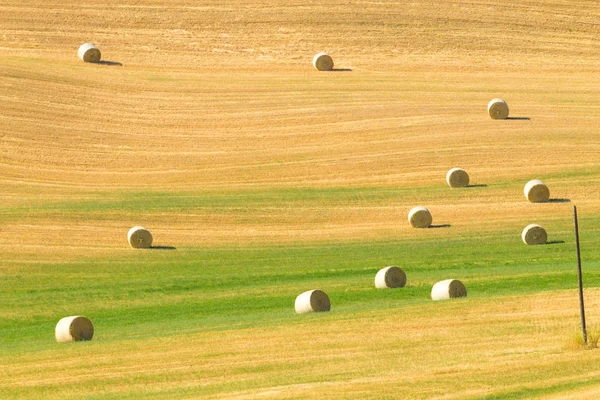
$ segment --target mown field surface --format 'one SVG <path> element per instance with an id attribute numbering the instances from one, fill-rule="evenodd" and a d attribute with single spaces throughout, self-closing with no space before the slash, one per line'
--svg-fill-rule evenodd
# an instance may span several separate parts
<path id="1" fill-rule="evenodd" d="M 600 5 L 591 1 L 333 1 L 329 2 L 257 0 L 222 2 L 196 1 L 1 1 L 0 8 L 0 398 L 41 399 L 205 398 L 210 399 L 298 398 L 331 399 L 594 399 L 600 397 L 600 352 L 576 345 L 579 322 L 572 205 L 579 209 L 588 320 L 595 337 L 600 329 L 600 104 Z M 84 314 L 95 323 L 95 339 L 86 343 L 55 344 L 54 328 L 60 317 Z M 318 288 L 329 293 L 332 312 L 301 316 L 294 314 L 294 298 L 303 291 Z M 428 298 L 435 281 L 458 278 L 467 286 L 469 298 L 435 303 Z M 400 265 L 409 275 L 406 289 L 377 290 L 372 283 L 376 272 L 387 265 Z M 135 251 L 126 244 L 127 230 L 139 224 L 153 231 L 156 249 Z M 522 186 L 531 179 L 542 179 L 552 191 L 550 203 L 532 204 L 524 199 Z M 549 232 L 549 245 L 526 247 L 519 238 L 523 227 L 538 222 Z M 405 217 L 418 204 L 431 209 L 435 229 L 412 230 Z M 487 101 L 497 96 L 508 101 L 513 119 L 494 122 L 486 114 Z M 444 182 L 446 171 L 458 166 L 470 172 L 472 187 L 451 190 Z M 83 64 L 76 56 L 82 42 L 93 42 L 102 50 L 104 64 Z M 335 72 L 317 72 L 311 66 L 312 55 L 324 49 L 335 59 Z"/>

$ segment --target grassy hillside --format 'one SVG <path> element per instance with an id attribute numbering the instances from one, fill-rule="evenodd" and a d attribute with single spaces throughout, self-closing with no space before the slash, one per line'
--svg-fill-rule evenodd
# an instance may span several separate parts
<path id="1" fill-rule="evenodd" d="M 339 2 L 247 0 L 218 4 L 194 1 L 30 1 L 0 3 L 0 376 L 0 397 L 26 399 L 205 398 L 209 399 L 296 398 L 448 399 L 487 398 L 596 398 L 600 389 L 599 350 L 584 351 L 576 344 L 579 321 L 571 206 L 579 209 L 589 323 L 597 337 L 600 299 L 600 169 L 598 49 L 600 6 L 588 1 Z M 55 344 L 55 323 L 66 315 L 86 315 L 95 323 L 95 339 L 86 343 Z M 333 306 L 330 313 L 298 316 L 292 308 L 297 294 L 316 287 L 328 292 Z M 435 303 L 428 299 L 432 284 L 447 277 L 463 280 L 469 298 Z M 399 264 L 409 276 L 406 289 L 377 291 L 372 284 L 378 268 Z M 153 232 L 157 249 L 133 250 L 125 242 L 128 228 L 142 224 Z M 541 179 L 551 188 L 551 203 L 528 204 L 522 190 L 529 179 Z M 430 208 L 436 229 L 415 230 L 408 225 L 405 215 L 417 204 Z M 528 247 L 520 241 L 521 229 L 533 222 L 543 225 L 549 233 L 549 245 Z M 497 96 L 508 101 L 513 119 L 494 122 L 486 114 L 487 101 Z M 446 172 L 456 165 L 470 172 L 472 187 L 452 190 L 444 182 Z M 105 63 L 84 65 L 75 54 L 82 42 L 97 43 Z M 334 57 L 336 71 L 322 74 L 311 67 L 312 56 L 323 49 Z"/>

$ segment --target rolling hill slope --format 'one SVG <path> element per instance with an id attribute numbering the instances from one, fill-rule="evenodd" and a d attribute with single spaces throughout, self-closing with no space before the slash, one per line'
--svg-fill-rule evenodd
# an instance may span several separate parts
<path id="1" fill-rule="evenodd" d="M 597 351 L 582 352 L 574 346 L 578 319 L 573 263 L 572 204 L 580 211 L 590 321 L 597 320 L 600 254 L 596 249 L 600 216 L 599 61 L 600 5 L 589 1 L 409 1 L 233 1 L 222 4 L 203 1 L 31 1 L 3 1 L 0 6 L 0 310 L 0 397 L 7 398 L 413 398 L 529 398 L 594 397 L 600 381 Z M 54 324 L 64 315 L 86 314 L 96 323 L 96 336 L 92 342 L 61 346 L 53 342 Z M 299 317 L 293 314 L 293 300 L 298 293 L 319 286 L 332 297 L 332 313 Z M 464 280 L 470 293 L 467 300 L 434 305 L 427 299 L 432 284 L 449 276 Z M 371 285 L 377 269 L 393 263 L 404 267 L 410 279 L 407 289 L 377 292 Z M 140 224 L 152 230 L 160 250 L 136 251 L 127 247 L 126 230 Z M 552 245 L 527 247 L 520 243 L 520 230 L 532 221 L 546 226 Z M 550 187 L 552 203 L 528 204 L 521 191 L 529 179 L 542 179 Z M 406 222 L 407 211 L 415 205 L 428 206 L 439 229 L 414 230 Z M 453 191 L 443 182 L 447 170 L 458 165 L 469 172 L 473 187 Z M 486 103 L 497 96 L 508 101 L 513 119 L 495 122 L 486 115 Z M 77 47 L 91 41 L 102 50 L 104 64 L 86 64 L 77 59 Z M 312 55 L 323 49 L 333 56 L 336 71 L 322 73 L 311 68 Z"/>

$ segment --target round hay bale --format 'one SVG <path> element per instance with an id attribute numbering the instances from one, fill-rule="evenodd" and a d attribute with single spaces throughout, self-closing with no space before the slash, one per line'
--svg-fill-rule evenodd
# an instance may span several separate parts
<path id="1" fill-rule="evenodd" d="M 324 52 L 321 52 L 316 54 L 313 58 L 313 65 L 317 70 L 322 71 L 328 71 L 332 70 L 334 65 L 333 60 L 329 55 Z"/>
<path id="2" fill-rule="evenodd" d="M 129 244 L 134 248 L 147 248 L 151 247 L 153 239 L 152 234 L 148 230 L 141 226 L 135 226 L 130 229 L 127 236 Z"/>
<path id="3" fill-rule="evenodd" d="M 453 188 L 465 187 L 469 185 L 469 176 L 466 171 L 460 168 L 453 168 L 448 171 L 446 177 L 446 181 L 449 186 Z"/>
<path id="4" fill-rule="evenodd" d="M 531 180 L 525 185 L 524 190 L 524 194 L 527 199 L 531 202 L 547 202 L 550 197 L 550 193 L 548 188 L 542 181 L 538 180 Z"/>
<path id="5" fill-rule="evenodd" d="M 509 114 L 509 108 L 507 104 L 504 100 L 500 99 L 492 99 L 488 104 L 488 113 L 492 119 L 507 119 Z"/>
<path id="6" fill-rule="evenodd" d="M 389 266 L 379 270 L 375 278 L 375 284 L 376 288 L 380 289 L 391 288 L 403 288 L 406 284 L 407 278 L 405 273 L 400 267 L 394 266 Z"/>
<path id="7" fill-rule="evenodd" d="M 467 297 L 467 292 L 466 288 L 462 282 L 458 280 L 452 279 L 442 281 L 438 282 L 432 287 L 431 296 L 432 300 L 444 300 L 454 298 Z"/>
<path id="8" fill-rule="evenodd" d="M 62 342 L 83 341 L 88 341 L 92 339 L 94 332 L 94 328 L 92 322 L 87 318 L 83 316 L 69 316 L 61 319 L 56 325 L 55 332 L 56 341 L 60 343 Z"/>
<path id="9" fill-rule="evenodd" d="M 537 224 L 530 224 L 525 227 L 522 233 L 522 239 L 524 243 L 528 245 L 532 245 L 545 244 L 547 241 L 547 233 L 545 229 L 541 226 Z"/>
<path id="10" fill-rule="evenodd" d="M 408 215 L 408 220 L 411 226 L 415 228 L 428 228 L 432 223 L 432 216 L 430 212 L 427 208 L 420 206 L 412 208 Z"/>
<path id="11" fill-rule="evenodd" d="M 84 43 L 79 47 L 78 52 L 78 56 L 82 61 L 87 62 L 99 62 L 101 59 L 101 53 L 99 49 L 95 45 L 91 43 Z"/>
<path id="12" fill-rule="evenodd" d="M 312 290 L 304 292 L 298 295 L 295 301 L 295 309 L 296 313 L 301 314 L 313 312 L 323 312 L 330 311 L 330 300 L 327 294 L 320 290 Z"/>

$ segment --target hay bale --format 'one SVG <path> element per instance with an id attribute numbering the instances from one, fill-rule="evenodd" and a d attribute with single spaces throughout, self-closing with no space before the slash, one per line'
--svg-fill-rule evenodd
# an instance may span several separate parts
<path id="1" fill-rule="evenodd" d="M 488 104 L 488 113 L 492 119 L 507 119 L 509 114 L 509 109 L 507 104 L 504 100 L 500 99 L 492 99 Z"/>
<path id="2" fill-rule="evenodd" d="M 94 332 L 94 328 L 92 322 L 87 318 L 83 316 L 69 316 L 61 319 L 56 325 L 55 332 L 56 341 L 60 343 L 63 342 L 84 341 L 88 341 L 92 339 Z"/>
<path id="3" fill-rule="evenodd" d="M 323 312 L 330 311 L 330 300 L 327 294 L 320 290 L 312 290 L 304 292 L 298 295 L 295 301 L 295 309 L 296 313 L 301 314 L 313 312 Z"/>
<path id="4" fill-rule="evenodd" d="M 396 266 L 389 266 L 379 270 L 375 278 L 375 284 L 376 288 L 382 289 L 389 288 L 401 288 L 405 286 L 407 278 L 405 272 L 400 268 Z"/>
<path id="5" fill-rule="evenodd" d="M 549 189 L 542 181 L 538 180 L 531 180 L 525 185 L 524 190 L 524 194 L 527 199 L 531 202 L 547 202 L 550 197 Z"/>
<path id="6" fill-rule="evenodd" d="M 99 49 L 95 45 L 91 43 L 84 43 L 79 47 L 78 52 L 78 56 L 82 61 L 87 62 L 99 62 L 101 58 L 101 53 Z"/>
<path id="7" fill-rule="evenodd" d="M 530 224 L 525 227 L 522 233 L 522 239 L 524 243 L 528 245 L 532 245 L 545 244 L 547 241 L 547 233 L 545 229 L 541 226 L 537 224 Z"/>
<path id="8" fill-rule="evenodd" d="M 317 70 L 322 71 L 329 71 L 333 69 L 334 64 L 332 59 L 329 55 L 324 52 L 321 52 L 316 54 L 313 58 L 313 65 Z"/>
<path id="9" fill-rule="evenodd" d="M 437 282 L 433 287 L 431 292 L 431 296 L 432 300 L 444 300 L 454 298 L 467 297 L 467 292 L 466 288 L 462 282 L 458 280 L 454 279 L 448 279 L 443 281 Z"/>
<path id="10" fill-rule="evenodd" d="M 469 185 L 469 176 L 466 171 L 460 168 L 453 168 L 448 171 L 446 177 L 446 181 L 449 186 L 453 188 L 465 187 Z"/>
<path id="11" fill-rule="evenodd" d="M 408 220 L 411 226 L 415 228 L 428 228 L 432 223 L 432 216 L 430 212 L 427 208 L 420 206 L 412 208 L 408 215 Z"/>
<path id="12" fill-rule="evenodd" d="M 134 248 L 147 248 L 151 247 L 153 239 L 152 234 L 148 230 L 141 226 L 135 226 L 130 229 L 127 236 L 129 244 Z"/>

